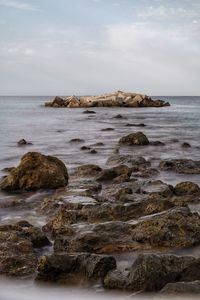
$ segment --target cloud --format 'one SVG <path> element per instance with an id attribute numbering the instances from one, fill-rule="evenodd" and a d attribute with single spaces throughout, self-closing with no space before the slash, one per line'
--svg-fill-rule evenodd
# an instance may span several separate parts
<path id="1" fill-rule="evenodd" d="M 25 11 L 33 11 L 38 9 L 36 8 L 29 3 L 20 1 L 3 0 L 0 0 L 0 6 L 3 6 L 9 8 Z"/>

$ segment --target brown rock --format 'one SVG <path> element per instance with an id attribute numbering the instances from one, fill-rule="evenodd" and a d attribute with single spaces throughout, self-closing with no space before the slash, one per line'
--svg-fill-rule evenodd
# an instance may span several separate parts
<path id="1" fill-rule="evenodd" d="M 200 195 L 200 188 L 196 183 L 190 182 L 180 182 L 182 183 L 178 183 L 175 187 L 174 190 L 176 195 Z"/>
<path id="2" fill-rule="evenodd" d="M 149 144 L 149 140 L 148 139 L 142 132 L 135 132 L 137 133 L 132 133 L 126 136 L 122 137 L 119 141 L 120 144 L 133 145 L 147 145 Z"/>

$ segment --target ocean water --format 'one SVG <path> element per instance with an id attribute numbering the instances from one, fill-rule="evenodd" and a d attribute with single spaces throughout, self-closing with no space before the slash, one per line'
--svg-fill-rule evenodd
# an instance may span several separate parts
<path id="1" fill-rule="evenodd" d="M 0 96 L 0 177 L 7 174 L 1 170 L 6 167 L 16 166 L 19 162 L 22 155 L 29 151 L 38 151 L 44 154 L 57 156 L 65 163 L 70 174 L 76 166 L 86 163 L 93 163 L 104 166 L 107 159 L 118 147 L 119 138 L 132 132 L 143 131 L 152 142 L 158 140 L 164 142 L 166 146 L 130 147 L 120 147 L 120 153 L 125 154 L 140 155 L 151 161 L 153 167 L 158 167 L 160 159 L 175 158 L 186 158 L 200 160 L 200 97 L 154 97 L 170 101 L 171 106 L 162 108 L 90 108 L 97 114 L 83 114 L 84 109 L 57 109 L 44 107 L 44 102 L 49 101 L 52 97 L 4 97 Z M 35 193 L 19 193 L 11 194 L 0 192 L 0 224 L 16 221 L 21 219 L 25 219 L 38 226 L 42 226 L 45 221 L 43 216 L 38 216 L 32 211 L 6 207 L 6 202 L 20 200 L 28 202 L 39 201 L 50 191 L 40 191 Z M 0 279 L 0 300 L 33 299 L 26 291 L 27 286 L 38 299 L 42 299 L 47 290 L 34 285 L 25 283 L 8 282 Z M 161 172 L 159 179 L 174 185 L 179 182 L 189 180 L 200 184 L 200 175 L 184 175 L 171 172 Z M 70 290 L 64 291 L 52 289 L 49 295 L 49 300 L 60 299 L 83 299 L 81 290 Z M 87 299 L 101 299 L 127 299 L 126 297 L 117 295 L 101 296 L 84 292 Z M 29 146 L 18 147 L 17 142 L 23 138 L 33 144 Z M 79 150 L 84 145 L 97 150 L 97 154 L 92 154 L 87 151 Z M 146 127 L 127 127 L 126 123 L 144 123 Z M 83 143 L 70 143 L 70 140 L 76 138 L 84 139 Z M 183 142 L 191 143 L 191 148 L 181 148 Z M 112 118 L 120 113 L 124 118 L 120 119 Z M 106 128 L 113 128 L 113 131 L 101 131 Z M 101 146 L 94 146 L 100 142 L 104 144 Z"/>

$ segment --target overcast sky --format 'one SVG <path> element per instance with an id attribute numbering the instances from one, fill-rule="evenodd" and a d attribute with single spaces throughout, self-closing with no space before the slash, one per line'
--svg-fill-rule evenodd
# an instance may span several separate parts
<path id="1" fill-rule="evenodd" d="M 80 94 L 94 94 L 120 90 L 139 92 L 151 95 L 200 95 L 200 0 L 22 0 L 0 0 L 0 95 L 57 95 Z"/>

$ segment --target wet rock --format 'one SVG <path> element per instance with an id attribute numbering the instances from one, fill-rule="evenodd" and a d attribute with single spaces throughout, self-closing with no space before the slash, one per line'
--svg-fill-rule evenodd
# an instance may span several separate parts
<path id="1" fill-rule="evenodd" d="M 80 166 L 75 169 L 75 176 L 80 177 L 94 177 L 98 175 L 102 171 L 102 167 L 101 169 L 98 165 L 92 164 L 85 164 Z"/>
<path id="2" fill-rule="evenodd" d="M 159 166 L 161 170 L 168 171 L 174 171 L 178 173 L 189 174 L 200 174 L 200 161 L 196 161 L 189 159 L 172 159 L 170 160 L 164 160 L 160 162 Z"/>
<path id="3" fill-rule="evenodd" d="M 77 138 L 73 138 L 75 139 L 71 139 L 70 142 L 71 143 L 82 143 L 86 141 L 83 139 Z"/>
<path id="4" fill-rule="evenodd" d="M 99 152 L 97 150 L 93 149 L 89 152 L 92 154 L 97 154 Z"/>
<path id="5" fill-rule="evenodd" d="M 118 114 L 112 118 L 117 119 L 123 119 L 125 117 L 120 114 Z"/>
<path id="6" fill-rule="evenodd" d="M 142 132 L 135 132 L 137 133 L 132 133 L 126 136 L 122 137 L 119 141 L 120 144 L 133 145 L 147 145 L 149 144 L 149 140 L 148 139 Z"/>
<path id="7" fill-rule="evenodd" d="M 161 181 L 159 180 L 155 180 L 157 181 L 148 181 L 141 187 L 140 191 L 145 194 L 157 194 L 164 197 L 171 197 L 173 194 L 173 187 L 164 183 Z"/>
<path id="8" fill-rule="evenodd" d="M 91 110 L 86 110 L 82 112 L 85 114 L 96 114 L 96 112 Z"/>
<path id="9" fill-rule="evenodd" d="M 197 280 L 200 280 L 200 260 L 198 257 L 193 263 L 188 266 L 184 268 L 183 272 L 181 273 L 178 279 L 180 279 L 177 281 L 184 282 L 189 282 Z"/>
<path id="10" fill-rule="evenodd" d="M 168 296 L 169 295 L 181 295 L 183 296 L 188 295 L 188 298 L 190 295 L 190 297 L 195 294 L 200 294 L 200 281 L 198 280 L 190 282 L 181 282 L 169 283 L 159 292 Z"/>
<path id="11" fill-rule="evenodd" d="M 0 228 L 0 273 L 9 276 L 16 276 L 14 277 L 22 276 L 26 276 L 33 275 L 36 270 L 37 259 L 35 254 L 32 248 L 40 248 L 44 246 L 50 245 L 50 243 L 46 236 L 42 233 L 40 229 L 32 226 L 32 225 L 25 221 L 21 221 L 16 224 L 6 225 L 1 225 Z"/>
<path id="12" fill-rule="evenodd" d="M 174 190 L 176 195 L 200 195 L 200 188 L 196 183 L 190 182 L 180 182 L 182 183 L 178 183 L 175 187 Z"/>
<path id="13" fill-rule="evenodd" d="M 180 257 L 173 255 L 167 255 L 143 254 L 138 256 L 136 260 L 133 264 L 128 273 L 121 273 L 122 276 L 116 276 L 116 271 L 110 271 L 107 275 L 104 280 L 104 286 L 107 288 L 117 289 L 119 287 L 123 289 L 137 292 L 141 291 L 150 292 L 161 290 L 167 283 L 171 282 L 175 282 L 183 270 L 185 268 L 194 262 L 195 258 L 188 256 L 184 256 Z"/>
<path id="14" fill-rule="evenodd" d="M 37 152 L 29 152 L 23 156 L 22 156 L 20 164 L 15 169 L 11 171 L 9 175 L 4 178 L 0 186 L 2 190 L 10 191 L 17 190 L 24 190 L 47 189 L 56 188 L 66 186 L 68 182 L 68 174 L 67 169 L 62 161 L 55 157 L 51 156 L 46 156 L 41 154 Z"/>
<path id="15" fill-rule="evenodd" d="M 105 129 L 101 129 L 101 131 L 114 131 L 116 129 L 112 128 L 103 128 Z"/>
<path id="16" fill-rule="evenodd" d="M 124 126 L 129 127 L 144 127 L 147 126 L 143 123 L 136 124 L 132 123 L 128 123 Z"/>
<path id="17" fill-rule="evenodd" d="M 9 173 L 15 169 L 14 167 L 7 167 L 1 170 L 4 172 Z"/>
<path id="18" fill-rule="evenodd" d="M 104 143 L 100 142 L 98 142 L 94 144 L 91 146 L 97 147 L 104 146 Z"/>
<path id="19" fill-rule="evenodd" d="M 185 142 L 183 143 L 182 143 L 181 147 L 184 148 L 190 148 L 191 146 L 189 143 Z"/>
<path id="20" fill-rule="evenodd" d="M 106 163 L 108 165 L 113 165 L 111 166 L 122 164 L 128 165 L 130 167 L 136 167 L 144 169 L 145 168 L 151 164 L 144 158 L 140 156 L 125 155 L 119 154 L 112 154 L 108 159 Z"/>
<path id="21" fill-rule="evenodd" d="M 25 139 L 20 139 L 22 140 L 19 140 L 17 144 L 18 144 L 18 146 L 32 145 L 32 143 L 26 141 Z"/>
<path id="22" fill-rule="evenodd" d="M 60 278 L 68 280 L 72 280 L 72 276 L 75 281 L 78 276 L 83 278 L 85 277 L 89 280 L 95 280 L 99 279 L 102 280 L 106 275 L 109 271 L 116 268 L 116 261 L 112 256 L 98 255 L 86 253 L 77 253 L 73 254 L 61 253 L 57 253 L 50 256 L 43 256 L 39 262 L 38 267 L 38 273 L 37 280 L 54 281 L 59 281 Z"/>
<path id="23" fill-rule="evenodd" d="M 165 146 L 165 143 L 160 141 L 152 141 L 151 140 L 150 145 L 155 146 Z"/>
<path id="24" fill-rule="evenodd" d="M 91 148 L 87 146 L 83 146 L 79 149 L 86 151 L 84 150 L 91 150 Z"/>
<path id="25" fill-rule="evenodd" d="M 142 170 L 142 171 L 136 174 L 134 174 L 134 177 L 148 178 L 157 176 L 159 175 L 159 171 L 157 169 L 153 168 L 149 168 L 149 169 Z"/>
<path id="26" fill-rule="evenodd" d="M 143 218 L 136 226 L 132 234 L 133 240 L 142 243 L 149 245 L 154 248 L 177 248 L 190 247 L 200 242 L 200 235 L 199 231 L 200 221 L 200 216 L 196 213 L 192 213 L 186 208 L 182 208 L 178 209 L 173 209 L 173 210 L 161 213 L 152 217 Z"/>
<path id="27" fill-rule="evenodd" d="M 105 169 L 101 171 L 101 172 L 96 179 L 98 181 L 107 181 L 115 179 L 120 176 L 125 176 L 125 181 L 127 181 L 127 178 L 130 178 L 132 171 L 128 166 L 124 165 L 118 165 L 120 166 L 113 167 L 109 169 Z M 118 179 L 121 181 L 119 178 Z M 121 178 L 122 180 L 122 177 Z"/>

